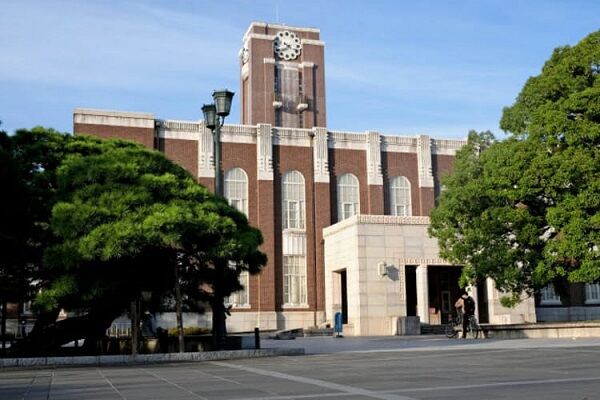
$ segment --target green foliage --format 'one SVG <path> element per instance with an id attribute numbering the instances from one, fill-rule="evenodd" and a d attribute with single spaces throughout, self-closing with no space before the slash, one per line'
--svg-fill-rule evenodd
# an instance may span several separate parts
<path id="1" fill-rule="evenodd" d="M 600 134 L 600 31 L 590 35 L 575 46 L 556 49 L 540 75 L 529 79 L 512 106 L 504 109 L 500 126 L 512 136 L 496 143 L 488 134 L 470 133 L 468 145 L 457 154 L 454 174 L 443 180 L 447 190 L 442 193 L 438 207 L 433 211 L 430 234 L 438 238 L 442 257 L 465 266 L 461 283 L 471 283 L 480 278 L 492 277 L 500 289 L 515 294 L 525 290 L 531 292 L 552 281 L 591 282 L 600 280 Z M 516 297 L 509 296 L 505 303 L 514 304 Z"/>
<path id="2" fill-rule="evenodd" d="M 0 132 L 0 184 L 5 193 L 0 198 L 0 280 L 0 299 L 13 301 L 27 298 L 34 282 L 38 282 L 44 277 L 39 267 L 44 245 L 50 243 L 52 239 L 48 223 L 55 192 L 54 173 L 62 155 L 61 151 L 65 136 L 50 129 L 37 127 L 30 130 L 18 130 L 13 136 L 9 136 L 4 132 Z"/>
<path id="3" fill-rule="evenodd" d="M 174 285 L 174 269 L 179 268 L 189 300 L 209 299 L 215 276 L 214 265 L 219 265 L 218 260 L 230 260 L 238 266 L 234 269 L 227 268 L 225 291 L 226 295 L 239 288 L 238 276 L 244 269 L 256 274 L 266 262 L 266 256 L 257 249 L 263 239 L 259 231 L 249 225 L 245 216 L 195 182 L 191 175 L 159 153 L 130 142 L 116 140 L 106 141 L 84 136 L 72 137 L 41 128 L 28 131 L 20 131 L 12 138 L 0 137 L 10 143 L 12 159 L 18 161 L 21 181 L 26 183 L 27 190 L 15 203 L 23 201 L 32 217 L 25 233 L 36 252 L 26 261 L 37 268 L 28 278 L 37 281 L 42 289 L 35 304 L 43 310 L 62 308 L 85 311 L 104 310 L 117 315 L 125 310 L 129 301 L 139 296 L 142 291 L 149 291 L 156 297 L 170 294 Z M 3 247 L 9 242 L 2 239 Z"/>

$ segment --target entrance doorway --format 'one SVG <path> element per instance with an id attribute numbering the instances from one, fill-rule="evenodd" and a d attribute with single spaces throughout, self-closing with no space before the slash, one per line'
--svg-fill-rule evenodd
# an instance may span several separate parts
<path id="1" fill-rule="evenodd" d="M 343 324 L 348 324 L 348 310 L 347 287 L 347 272 L 348 271 L 344 270 L 340 272 L 341 286 L 341 304 L 342 320 Z"/>
<path id="2" fill-rule="evenodd" d="M 344 270 L 335 271 L 333 274 L 333 290 L 334 300 L 333 309 L 334 313 L 338 312 L 342 312 L 342 320 L 343 324 L 348 324 L 348 306 L 347 283 L 347 272 L 344 268 Z"/>
<path id="3" fill-rule="evenodd" d="M 417 302 L 416 279 L 416 266 L 410 266 L 408 264 L 405 268 L 406 295 L 406 316 L 417 316 Z"/>
<path id="4" fill-rule="evenodd" d="M 461 268 L 452 266 L 429 266 L 428 270 L 430 323 L 433 324 L 443 324 L 447 322 L 452 318 L 452 314 L 455 313 L 454 304 L 460 295 L 459 279 L 461 272 Z"/>

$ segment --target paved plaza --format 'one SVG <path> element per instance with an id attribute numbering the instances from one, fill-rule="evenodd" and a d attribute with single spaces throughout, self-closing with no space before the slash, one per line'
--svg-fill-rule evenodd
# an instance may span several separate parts
<path id="1" fill-rule="evenodd" d="M 305 347 L 307 352 L 306 356 L 156 365 L 42 369 L 20 369 L 0 371 L 0 399 L 51 399 L 55 400 L 80 399 L 169 399 L 266 399 L 387 399 L 391 400 L 426 399 L 600 399 L 600 339 L 559 340 L 555 339 L 505 340 L 450 340 L 431 336 L 427 337 L 361 338 L 307 338 L 290 341 L 264 341 L 265 347 Z"/>

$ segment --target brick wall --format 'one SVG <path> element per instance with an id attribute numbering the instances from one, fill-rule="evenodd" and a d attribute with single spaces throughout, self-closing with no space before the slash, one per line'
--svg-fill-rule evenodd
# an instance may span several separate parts
<path id="1" fill-rule="evenodd" d="M 146 128 L 130 127 L 106 125 L 88 124 L 74 123 L 74 135 L 90 135 L 105 139 L 122 139 L 134 141 L 142 144 L 148 148 L 153 149 L 155 148 L 155 136 L 153 128 Z"/>

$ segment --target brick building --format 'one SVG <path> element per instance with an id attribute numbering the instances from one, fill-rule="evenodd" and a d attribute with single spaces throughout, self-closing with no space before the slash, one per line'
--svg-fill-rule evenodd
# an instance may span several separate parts
<path id="1" fill-rule="evenodd" d="M 252 23 L 244 35 L 240 57 L 241 125 L 225 125 L 222 130 L 222 169 L 225 195 L 230 203 L 248 216 L 250 223 L 261 230 L 265 239 L 263 250 L 268 256 L 268 264 L 259 276 L 241 276 L 246 289 L 230 297 L 234 312 L 228 320 L 228 329 L 232 331 L 305 327 L 331 323 L 335 311 L 343 311 L 350 330 L 355 334 L 395 334 L 398 318 L 417 314 L 423 323 L 444 323 L 458 294 L 459 267 L 450 265 L 439 257 L 436 242 L 427 236 L 428 215 L 440 190 L 440 178 L 452 168 L 455 153 L 465 142 L 461 140 L 435 139 L 425 135 L 406 136 L 388 135 L 376 131 L 350 132 L 331 130 L 326 124 L 324 45 L 318 29 L 259 23 Z M 214 157 L 211 131 L 200 121 L 159 120 L 153 114 L 85 109 L 75 109 L 73 133 L 134 140 L 159 151 L 188 170 L 202 184 L 214 189 Z M 473 296 L 478 298 L 478 313 L 482 321 L 495 323 L 536 322 L 534 301 L 528 298 L 517 309 L 507 310 L 501 306 L 493 282 L 489 281 L 472 288 Z M 187 324 L 210 325 L 210 315 L 190 316 Z"/>

